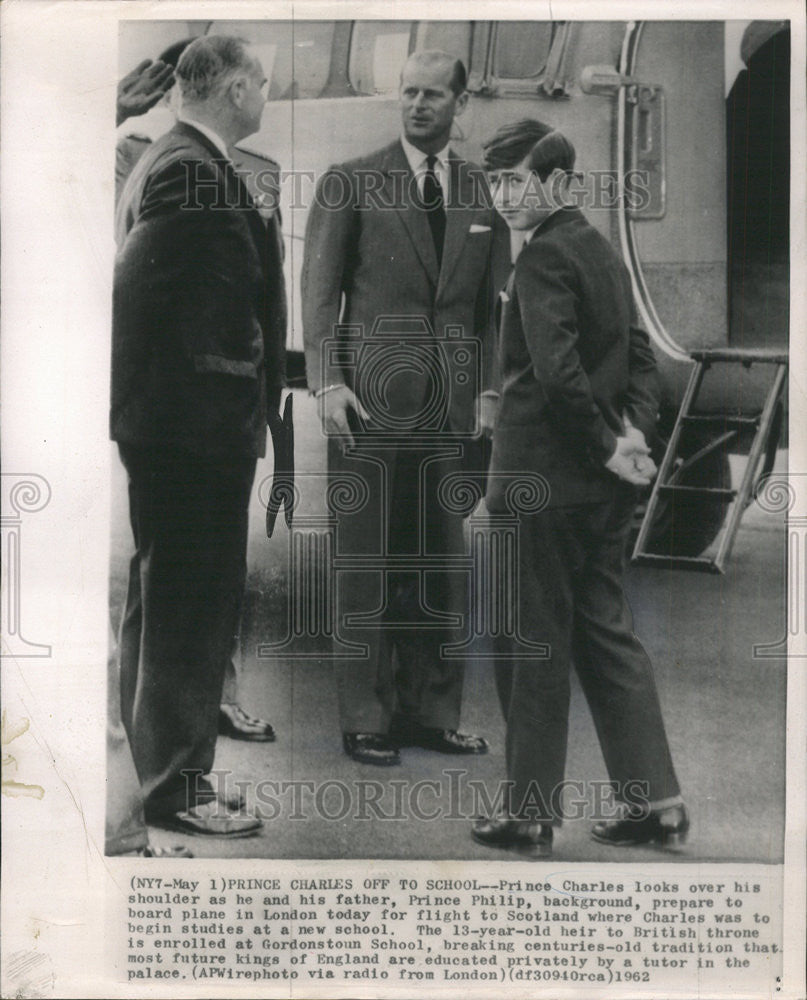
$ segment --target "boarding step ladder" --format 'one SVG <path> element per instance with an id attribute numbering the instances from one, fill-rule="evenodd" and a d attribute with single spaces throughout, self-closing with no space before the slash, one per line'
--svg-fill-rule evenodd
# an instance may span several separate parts
<path id="1" fill-rule="evenodd" d="M 772 467 L 783 420 L 783 395 L 787 377 L 788 353 L 760 350 L 712 349 L 691 352 L 694 366 L 644 514 L 632 557 L 633 563 L 664 568 L 679 568 L 714 573 L 723 573 L 737 533 L 743 513 L 754 497 L 757 484 Z M 699 498 L 707 502 L 731 505 L 713 555 L 692 556 L 657 553 L 648 550 L 653 525 L 661 504 L 666 500 L 672 502 L 676 499 Z M 703 414 L 693 412 L 705 373 L 715 365 L 772 365 L 773 373 L 762 410 L 757 416 L 742 416 L 726 412 Z M 680 483 L 684 472 L 691 469 L 709 453 L 722 449 L 741 434 L 753 431 L 753 437 L 743 477 L 738 489 L 722 488 Z M 715 436 L 685 461 L 678 455 L 682 435 L 688 427 L 714 432 Z M 757 471 L 764 457 L 764 465 L 758 477 Z"/>

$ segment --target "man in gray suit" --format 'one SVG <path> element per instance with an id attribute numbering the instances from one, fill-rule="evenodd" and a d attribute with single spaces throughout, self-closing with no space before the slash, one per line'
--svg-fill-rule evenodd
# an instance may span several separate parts
<path id="1" fill-rule="evenodd" d="M 309 386 L 319 398 L 324 431 L 329 436 L 329 471 L 333 482 L 364 483 L 353 509 L 337 508 L 337 553 L 354 559 L 355 571 L 337 577 L 337 611 L 341 641 L 355 643 L 356 656 L 336 660 L 344 751 L 360 763 L 398 764 L 400 747 L 415 745 L 445 753 L 478 754 L 488 750 L 484 739 L 459 733 L 463 661 L 446 650 L 453 629 L 464 617 L 464 578 L 449 565 L 464 553 L 461 516 L 438 497 L 441 480 L 463 469 L 475 431 L 475 405 L 483 427 L 489 424 L 484 390 L 491 380 L 492 259 L 497 245 L 494 219 L 483 171 L 459 158 L 448 148 L 451 126 L 467 105 L 464 65 L 443 51 L 413 53 L 402 70 L 400 92 L 403 133 L 398 141 L 364 158 L 333 168 L 321 179 L 309 218 L 302 281 L 303 321 Z"/>

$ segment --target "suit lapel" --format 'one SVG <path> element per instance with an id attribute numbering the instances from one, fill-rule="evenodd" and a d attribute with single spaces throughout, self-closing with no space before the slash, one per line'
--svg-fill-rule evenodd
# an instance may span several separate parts
<path id="1" fill-rule="evenodd" d="M 266 274 L 269 265 L 268 256 L 269 248 L 268 227 L 257 208 L 254 199 L 245 182 L 232 162 L 228 160 L 223 168 L 228 187 L 228 195 L 234 199 L 232 203 L 238 206 L 238 210 L 245 213 L 252 238 L 261 261 L 262 268 Z"/>
<path id="2" fill-rule="evenodd" d="M 386 196 L 395 209 L 430 280 L 436 286 L 439 279 L 438 261 L 430 228 L 425 212 L 414 202 L 417 194 L 414 177 L 399 141 L 389 151 L 384 166 L 387 187 Z"/>
<path id="3" fill-rule="evenodd" d="M 448 201 L 445 238 L 437 296 L 442 292 L 457 265 L 474 218 L 478 200 L 475 196 L 473 179 L 468 168 L 467 164 L 452 155 L 450 159 L 450 189 Z"/>
<path id="4" fill-rule="evenodd" d="M 227 186 L 229 203 L 238 206 L 237 210 L 245 213 L 249 230 L 259 256 L 264 274 L 273 275 L 272 240 L 276 239 L 273 226 L 268 225 L 259 212 L 251 191 L 235 164 L 228 159 L 223 166 L 223 172 Z"/>

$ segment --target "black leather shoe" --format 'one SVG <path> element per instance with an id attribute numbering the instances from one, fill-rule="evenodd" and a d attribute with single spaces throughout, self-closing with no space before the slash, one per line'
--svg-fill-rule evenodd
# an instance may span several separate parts
<path id="1" fill-rule="evenodd" d="M 238 705 L 234 703 L 222 703 L 219 708 L 218 733 L 233 739 L 254 742 L 274 742 L 276 738 L 273 728 L 269 722 L 250 716 Z"/>
<path id="2" fill-rule="evenodd" d="M 638 810 L 628 811 L 623 818 L 605 821 L 595 824 L 591 831 L 593 839 L 614 846 L 629 846 L 654 842 L 664 847 L 679 847 L 686 841 L 690 823 L 686 807 L 682 804 L 655 811 Z"/>
<path id="3" fill-rule="evenodd" d="M 390 735 L 401 746 L 415 746 L 432 751 L 449 754 L 481 755 L 488 752 L 488 743 L 483 737 L 460 733 L 456 730 L 425 727 L 415 722 L 400 717 L 393 720 Z"/>
<path id="4" fill-rule="evenodd" d="M 553 829 L 551 825 L 534 821 L 499 817 L 478 820 L 472 829 L 471 836 L 477 842 L 489 847 L 504 849 L 511 849 L 528 858 L 537 859 L 550 857 L 552 853 Z"/>
<path id="5" fill-rule="evenodd" d="M 216 790 L 215 799 L 227 809 L 233 811 L 238 811 L 246 809 L 246 800 L 244 795 L 238 787 L 230 788 L 225 787 Z"/>
<path id="6" fill-rule="evenodd" d="M 343 745 L 345 753 L 354 760 L 360 763 L 382 766 L 392 766 L 400 764 L 400 757 L 398 748 L 386 735 L 373 733 L 343 733 Z"/>

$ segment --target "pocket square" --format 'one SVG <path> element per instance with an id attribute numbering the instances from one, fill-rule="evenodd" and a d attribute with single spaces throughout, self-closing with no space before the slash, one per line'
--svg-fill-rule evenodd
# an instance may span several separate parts
<path id="1" fill-rule="evenodd" d="M 492 227 L 484 225 L 471 224 L 469 232 L 473 234 L 474 233 L 490 232 Z"/>
<path id="2" fill-rule="evenodd" d="M 506 293 L 507 292 L 503 290 L 499 292 L 499 297 L 502 303 L 510 303 L 510 296 Z"/>

